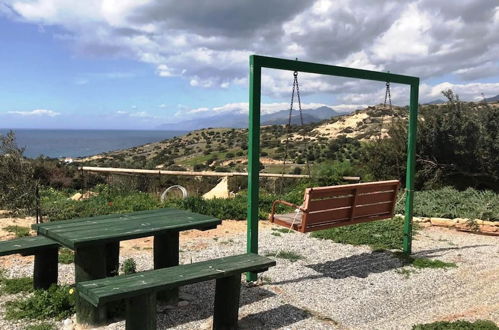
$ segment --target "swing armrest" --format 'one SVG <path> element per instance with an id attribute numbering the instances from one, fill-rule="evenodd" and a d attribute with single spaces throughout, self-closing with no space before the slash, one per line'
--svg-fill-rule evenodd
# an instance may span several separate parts
<path id="1" fill-rule="evenodd" d="M 308 211 L 302 207 L 292 203 L 282 200 L 275 200 L 272 205 L 272 209 L 269 219 L 270 222 L 274 222 L 274 218 L 275 210 L 277 204 L 281 204 L 286 206 L 293 207 L 296 209 L 298 209 L 301 211 L 306 213 Z"/>

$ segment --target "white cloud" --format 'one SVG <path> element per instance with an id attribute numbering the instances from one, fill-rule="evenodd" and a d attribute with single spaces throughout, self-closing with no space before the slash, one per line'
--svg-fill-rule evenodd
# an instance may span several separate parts
<path id="1" fill-rule="evenodd" d="M 28 111 L 8 111 L 8 114 L 12 114 L 17 115 L 35 117 L 54 117 L 60 115 L 60 114 L 61 113 L 50 110 L 42 109 L 34 109 L 36 110 Z"/>
<path id="2" fill-rule="evenodd" d="M 366 1 L 342 0 L 288 1 L 284 7 L 280 0 L 252 1 L 213 0 L 208 2 L 161 0 L 91 0 L 80 2 L 61 0 L 4 0 L 0 12 L 12 19 L 12 10 L 24 21 L 42 25 L 55 25 L 63 29 L 58 38 L 72 44 L 75 51 L 85 55 L 109 57 L 122 56 L 150 64 L 157 75 L 164 77 L 182 77 L 194 88 L 229 88 L 233 85 L 247 85 L 248 56 L 253 53 L 361 68 L 413 75 L 426 79 L 452 75 L 466 82 L 499 76 L 499 5 L 496 0 L 463 1 L 425 0 L 400 1 L 392 0 Z M 353 84 L 342 80 L 303 74 L 302 93 L 336 93 L 340 102 L 356 104 L 372 104 L 379 99 L 379 87 L 361 82 Z M 277 72 L 265 71 L 262 80 L 264 94 L 275 96 L 289 95 L 292 80 L 289 72 Z M 395 88 L 394 99 L 404 102 L 405 91 L 398 96 Z M 475 93 L 462 91 L 462 95 Z"/>

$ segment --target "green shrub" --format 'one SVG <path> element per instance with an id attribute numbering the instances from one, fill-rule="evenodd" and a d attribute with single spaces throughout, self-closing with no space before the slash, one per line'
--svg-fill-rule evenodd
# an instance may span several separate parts
<path id="1" fill-rule="evenodd" d="M 442 321 L 426 324 L 420 324 L 412 326 L 412 330 L 499 330 L 499 327 L 491 321 L 485 320 L 478 320 L 474 322 L 467 321 L 461 320 L 452 322 Z"/>
<path id="2" fill-rule="evenodd" d="M 1 287 L 0 292 L 7 294 L 16 294 L 22 292 L 29 292 L 33 291 L 33 280 L 31 277 L 13 278 L 11 279 L 2 277 L 0 280 Z"/>
<path id="3" fill-rule="evenodd" d="M 23 237 L 30 236 L 30 229 L 27 227 L 14 225 L 11 225 L 4 227 L 4 230 L 9 231 L 7 232 L 13 233 L 19 238 Z"/>
<path id="4" fill-rule="evenodd" d="M 58 259 L 59 263 L 66 264 L 70 264 L 74 262 L 74 252 L 71 250 L 67 248 L 60 248 L 59 250 L 59 254 Z"/>
<path id="5" fill-rule="evenodd" d="M 133 258 L 129 258 L 125 260 L 124 261 L 121 267 L 121 270 L 125 275 L 130 274 L 136 273 L 136 263 L 134 259 Z"/>
<path id="6" fill-rule="evenodd" d="M 489 220 L 499 220 L 499 194 L 489 190 L 485 191 L 481 191 L 470 188 L 463 191 L 459 191 L 451 187 L 446 187 L 436 190 L 415 191 L 414 206 L 414 216 L 456 218 L 458 217 L 463 218 Z M 402 198 L 396 206 L 396 213 L 404 213 L 404 201 Z"/>
<path id="7" fill-rule="evenodd" d="M 68 198 L 70 194 L 49 188 L 42 191 L 41 196 L 42 210 L 44 215 L 48 217 L 50 221 L 62 220 L 80 217 L 88 217 L 116 213 L 125 213 L 153 209 L 158 208 L 160 204 L 157 199 L 149 194 L 141 192 L 129 192 L 111 188 L 107 185 L 98 185 L 96 190 L 99 195 L 80 201 L 75 201 Z"/>
<path id="8" fill-rule="evenodd" d="M 299 254 L 292 251 L 279 251 L 277 254 L 273 253 L 267 253 L 266 256 L 276 257 L 279 258 L 288 260 L 291 262 L 295 262 L 299 260 L 305 259 L 305 257 Z"/>
<path id="9" fill-rule="evenodd" d="M 34 325 L 30 325 L 25 328 L 25 330 L 56 330 L 56 326 L 54 324 L 46 322 L 45 322 L 38 324 Z"/>
<path id="10" fill-rule="evenodd" d="M 5 304 L 6 308 L 5 317 L 8 320 L 23 319 L 35 319 L 42 320 L 48 318 L 55 318 L 59 320 L 70 316 L 75 312 L 74 305 L 74 295 L 69 292 L 70 288 L 67 286 L 63 286 L 59 287 L 54 285 L 47 290 L 35 290 L 34 294 L 28 298 L 10 301 Z"/>
<path id="11" fill-rule="evenodd" d="M 400 217 L 395 217 L 392 219 L 358 224 L 334 228 L 313 232 L 312 237 L 323 239 L 328 239 L 342 244 L 363 245 L 368 245 L 374 250 L 380 250 L 401 249 L 403 240 L 403 229 L 404 219 Z"/>

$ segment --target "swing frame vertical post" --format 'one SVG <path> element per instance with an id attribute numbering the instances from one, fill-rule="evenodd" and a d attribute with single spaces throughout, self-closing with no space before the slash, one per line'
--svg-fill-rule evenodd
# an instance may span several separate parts
<path id="1" fill-rule="evenodd" d="M 417 119 L 418 110 L 419 78 L 417 82 L 410 84 L 410 107 L 408 129 L 407 148 L 406 183 L 405 194 L 406 192 L 405 205 L 405 218 L 403 230 L 403 252 L 408 255 L 410 255 L 412 251 L 412 223 L 413 213 L 414 191 L 415 161 L 416 147 Z"/>
<path id="2" fill-rule="evenodd" d="M 248 143 L 248 180 L 247 233 L 247 253 L 258 253 L 258 237 L 259 205 L 259 173 L 260 167 L 259 163 L 260 153 L 260 113 L 261 91 L 261 67 L 256 63 L 255 56 L 250 56 L 250 74 L 249 97 L 249 120 Z M 248 272 L 246 276 L 247 281 L 257 281 L 257 273 Z"/>
<path id="3" fill-rule="evenodd" d="M 303 72 L 342 77 L 403 84 L 410 86 L 410 107 L 407 148 L 406 189 L 403 247 L 404 254 L 411 254 L 414 187 L 416 136 L 418 109 L 419 81 L 418 77 L 394 74 L 394 73 L 365 70 L 307 62 L 255 55 L 250 55 L 249 87 L 249 120 L 248 143 L 248 195 L 247 218 L 247 253 L 258 253 L 259 192 L 259 176 L 260 164 L 259 160 L 260 148 L 260 118 L 261 96 L 261 68 Z M 248 273 L 246 277 L 248 281 L 254 281 L 258 278 L 255 273 Z"/>

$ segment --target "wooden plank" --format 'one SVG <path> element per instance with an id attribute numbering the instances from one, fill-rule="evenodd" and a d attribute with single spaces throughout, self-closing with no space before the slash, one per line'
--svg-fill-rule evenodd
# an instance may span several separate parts
<path id="1" fill-rule="evenodd" d="M 141 219 L 152 217 L 168 216 L 174 214 L 187 214 L 191 212 L 185 210 L 171 209 L 161 209 L 157 210 L 141 211 L 131 213 L 119 214 L 112 214 L 92 217 L 80 218 L 76 218 L 68 220 L 50 222 L 41 224 L 36 224 L 32 225 L 32 228 L 42 233 L 48 229 L 55 230 L 62 228 L 66 230 L 76 230 L 83 226 L 97 224 L 101 225 L 105 223 L 112 223 L 117 222 L 118 224 L 128 220 Z"/>
<path id="2" fill-rule="evenodd" d="M 3 256 L 20 253 L 24 255 L 29 255 L 34 254 L 39 251 L 43 249 L 51 249 L 59 247 L 59 244 L 55 241 L 43 236 L 35 236 L 31 237 L 24 237 L 0 242 L 0 256 Z"/>
<path id="3" fill-rule="evenodd" d="M 307 210 L 310 212 L 321 210 L 325 210 L 344 207 L 350 206 L 353 204 L 354 200 L 353 196 L 341 196 L 332 198 L 311 200 L 308 204 Z M 393 196 L 395 192 L 391 191 L 386 192 L 379 192 L 359 194 L 357 197 L 356 204 L 358 205 L 371 204 L 390 201 L 394 200 Z"/>
<path id="4" fill-rule="evenodd" d="M 342 196 L 340 197 L 331 198 L 323 199 L 318 199 L 309 201 L 308 206 L 305 206 L 308 211 L 311 212 L 322 210 L 326 210 L 339 208 L 351 206 L 354 200 L 353 196 Z"/>
<path id="5" fill-rule="evenodd" d="M 305 232 L 308 232 L 322 230 L 337 227 L 356 224 L 370 222 L 372 221 L 389 219 L 393 216 L 389 215 L 390 216 L 382 215 L 377 215 L 379 216 L 366 217 L 355 219 L 354 220 L 346 219 L 328 222 L 321 223 L 310 225 L 305 228 Z"/>
<path id="6" fill-rule="evenodd" d="M 78 168 L 80 170 L 90 172 L 116 173 L 119 174 L 139 174 L 162 175 L 189 176 L 210 176 L 221 177 L 244 176 L 248 176 L 248 172 L 221 172 L 205 171 L 201 172 L 185 171 L 157 170 L 136 169 L 120 168 L 92 167 L 83 166 Z M 308 178 L 310 175 L 283 174 L 263 173 L 258 174 L 262 177 L 271 177 L 294 178 Z"/>
<path id="7" fill-rule="evenodd" d="M 202 221 L 195 221 L 191 220 L 177 221 L 173 223 L 137 223 L 137 226 L 122 228 L 111 228 L 99 229 L 98 227 L 78 232 L 68 232 L 63 235 L 55 236 L 49 231 L 46 236 L 51 237 L 72 248 L 80 246 L 86 246 L 93 245 L 97 243 L 104 243 L 119 240 L 125 240 L 153 235 L 158 235 L 167 233 L 171 231 L 178 231 L 202 228 L 206 226 L 211 226 L 220 224 L 221 220 L 214 218 L 209 218 Z"/>
<path id="8" fill-rule="evenodd" d="M 397 189 L 400 181 L 394 180 L 384 181 L 364 183 L 333 186 L 321 187 L 316 187 L 307 189 L 311 199 L 324 198 L 345 195 L 354 195 L 354 189 L 358 189 L 360 194 L 365 193 L 379 191 L 392 191 Z"/>
<path id="9" fill-rule="evenodd" d="M 133 274 L 84 282 L 77 283 L 77 290 L 79 294 L 95 306 L 111 301 L 164 290 L 186 285 L 202 281 L 226 277 L 239 274 L 250 271 L 256 272 L 264 270 L 276 264 L 274 260 L 254 254 L 243 254 L 195 263 L 137 273 Z"/>
<path id="10" fill-rule="evenodd" d="M 187 218 L 187 219 L 192 218 L 191 214 L 183 212 L 178 212 L 176 213 L 171 213 L 166 215 L 162 214 L 148 214 L 141 217 L 139 216 L 135 216 L 131 218 L 123 217 L 101 220 L 88 221 L 80 223 L 76 222 L 72 222 L 64 225 L 65 220 L 57 226 L 46 229 L 44 233 L 48 231 L 54 233 L 77 232 L 83 232 L 86 230 L 94 230 L 97 226 L 99 229 L 106 228 L 125 228 L 130 227 L 132 230 L 136 225 L 138 221 L 142 223 L 147 222 L 157 222 L 161 223 L 166 221 L 167 217 L 170 218 L 180 219 Z M 202 217 L 197 217 L 195 218 L 202 219 L 210 216 L 204 216 Z"/>
<path id="11" fill-rule="evenodd" d="M 349 219 L 351 214 L 351 207 L 347 207 L 341 208 L 331 210 L 327 210 L 322 212 L 311 212 L 307 214 L 307 227 L 316 223 L 321 223 L 326 221 L 330 221 L 339 220 Z"/>
<path id="12" fill-rule="evenodd" d="M 72 249 L 78 246 L 86 246 L 94 244 L 141 237 L 181 230 L 213 228 L 220 224 L 222 220 L 209 216 L 195 213 L 184 210 L 170 209 L 160 209 L 153 212 L 150 211 L 116 215 L 99 218 L 93 218 L 77 219 L 62 221 L 54 225 L 45 224 L 37 226 L 39 232 Z"/>
<path id="13" fill-rule="evenodd" d="M 355 207 L 355 218 L 360 217 L 372 215 L 383 214 L 390 214 L 392 210 L 392 203 L 393 202 L 390 201 L 376 204 L 360 205 Z"/>

